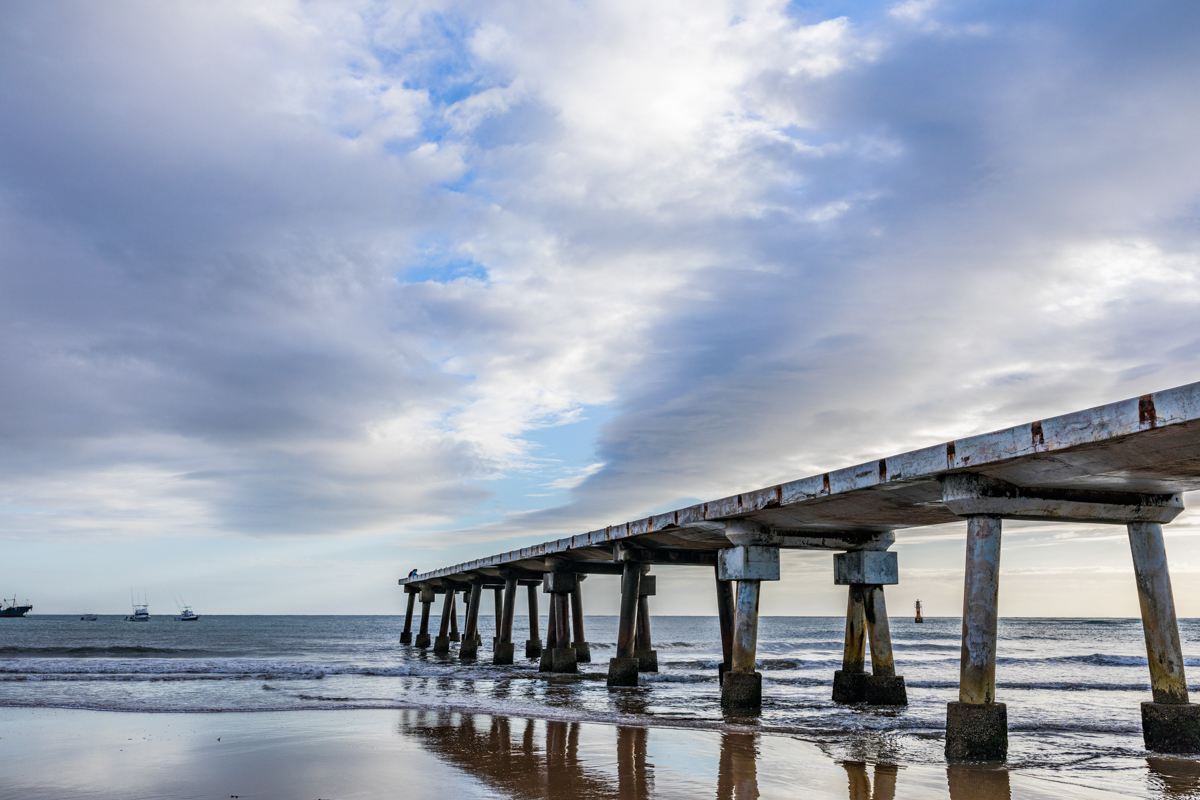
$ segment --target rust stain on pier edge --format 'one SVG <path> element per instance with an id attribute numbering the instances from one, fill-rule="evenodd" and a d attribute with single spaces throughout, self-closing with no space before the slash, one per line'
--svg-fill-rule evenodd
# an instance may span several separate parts
<path id="1" fill-rule="evenodd" d="M 946 444 L 946 463 L 948 468 L 952 468 L 954 465 L 956 450 L 955 443 L 952 441 Z"/>
<path id="2" fill-rule="evenodd" d="M 1157 427 L 1157 415 L 1153 395 L 1148 394 L 1139 397 L 1138 404 L 1139 424 L 1144 426 L 1148 424 L 1151 429 Z"/>
<path id="3" fill-rule="evenodd" d="M 878 463 L 878 473 L 880 482 L 887 482 L 887 468 L 886 459 L 880 459 Z"/>
<path id="4" fill-rule="evenodd" d="M 830 477 L 828 472 L 823 474 L 823 481 L 822 494 L 827 495 L 831 494 L 831 490 Z"/>
<path id="5" fill-rule="evenodd" d="M 1034 448 L 1045 443 L 1044 438 L 1043 429 L 1041 421 L 1036 421 L 1031 424 L 1031 443 Z"/>

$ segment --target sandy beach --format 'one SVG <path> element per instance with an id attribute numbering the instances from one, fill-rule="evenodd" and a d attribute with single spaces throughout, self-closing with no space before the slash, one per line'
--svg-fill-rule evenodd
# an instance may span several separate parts
<path id="1" fill-rule="evenodd" d="M 955 800 L 1000 800 L 1004 798 L 1117 798 L 1141 784 L 1143 797 L 1200 797 L 1200 772 L 1194 762 L 1153 758 L 1139 774 L 1124 774 L 1115 790 L 1074 784 L 1067 778 L 985 767 L 875 764 L 830 759 L 815 745 L 791 737 L 743 731 L 631 727 L 430 711 L 370 710 L 184 714 L 5 708 L 0 711 L 0 798 L 232 798 L 247 800 L 403 797 L 506 798 L 828 798 L 832 800 L 887 800 L 891 798 L 951 798 Z"/>

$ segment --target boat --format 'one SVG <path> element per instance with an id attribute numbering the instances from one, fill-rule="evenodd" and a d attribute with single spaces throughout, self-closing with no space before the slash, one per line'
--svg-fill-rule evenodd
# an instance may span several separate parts
<path id="1" fill-rule="evenodd" d="M 194 621 L 199 619 L 200 617 L 191 610 L 189 606 L 183 606 L 181 610 L 180 615 L 175 617 L 175 621 Z"/>
<path id="2" fill-rule="evenodd" d="M 125 621 L 140 622 L 148 622 L 151 618 L 148 611 L 148 604 L 133 604 L 133 614 L 124 617 Z"/>
<path id="3" fill-rule="evenodd" d="M 0 598 L 0 617 L 22 617 L 34 607 L 27 600 L 25 605 L 18 605 L 15 595 L 11 602 Z"/>
<path id="4" fill-rule="evenodd" d="M 84 613 L 79 620 L 84 621 L 98 621 L 98 615 L 89 613 Z"/>

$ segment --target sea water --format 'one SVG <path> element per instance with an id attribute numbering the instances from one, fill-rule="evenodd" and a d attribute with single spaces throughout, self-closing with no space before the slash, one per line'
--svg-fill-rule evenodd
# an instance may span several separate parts
<path id="1" fill-rule="evenodd" d="M 514 630 L 518 663 L 502 667 L 491 666 L 491 618 L 481 619 L 482 644 L 476 664 L 460 664 L 454 644 L 448 657 L 398 643 L 403 620 L 393 616 L 208 616 L 186 623 L 160 616 L 147 623 L 130 623 L 114 616 L 87 623 L 74 616 L 40 615 L 0 621 L 0 706 L 83 708 L 120 711 L 246 712 L 298 709 L 393 708 L 465 711 L 534 718 L 717 728 L 745 725 L 815 741 L 836 758 L 897 763 L 941 763 L 946 702 L 956 700 L 961 624 L 958 618 L 892 619 L 891 626 L 897 671 L 907 681 L 908 707 L 837 706 L 830 699 L 833 671 L 840 667 L 844 619 L 828 617 L 763 617 L 759 622 L 758 667 L 763 676 L 763 713 L 751 718 L 725 716 L 720 708 L 717 669 L 721 652 L 716 618 L 653 616 L 653 633 L 661 672 L 643 675 L 639 689 L 608 690 L 604 681 L 608 660 L 615 653 L 616 617 L 588 616 L 585 622 L 593 659 L 575 675 L 547 676 L 522 657 L 528 630 L 519 617 Z M 1146 763 L 1141 737 L 1139 702 L 1150 699 L 1148 670 L 1140 621 L 1121 619 L 1001 619 L 999 626 L 997 699 L 1007 704 L 1010 732 L 1009 767 L 1087 776 L 1097 780 Z M 1190 674 L 1200 676 L 1200 620 L 1179 621 Z"/>

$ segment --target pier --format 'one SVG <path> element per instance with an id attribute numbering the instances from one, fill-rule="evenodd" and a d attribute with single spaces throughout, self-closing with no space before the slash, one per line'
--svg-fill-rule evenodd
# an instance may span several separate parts
<path id="1" fill-rule="evenodd" d="M 721 706 L 735 713 L 754 713 L 762 704 L 762 679 L 756 668 L 759 599 L 765 584 L 780 580 L 781 549 L 830 551 L 834 584 L 848 587 L 843 666 L 832 675 L 832 699 L 847 704 L 905 705 L 907 689 L 893 657 L 884 588 L 900 581 L 899 563 L 891 546 L 910 529 L 964 522 L 967 530 L 959 698 L 947 705 L 945 752 L 950 760 L 1003 760 L 1008 750 L 1007 708 L 996 696 L 997 623 L 1003 520 L 1122 525 L 1127 529 L 1145 637 L 1153 698 L 1140 706 L 1145 747 L 1163 753 L 1200 752 L 1200 705 L 1190 703 L 1162 529 L 1183 510 L 1181 492 L 1200 489 L 1200 382 L 1119 402 L 961 439 L 400 579 L 409 600 L 402 643 L 411 640 L 415 602 L 421 602 L 417 647 L 429 647 L 429 607 L 442 594 L 443 614 L 435 648 L 448 654 L 457 593 L 464 592 L 467 616 L 458 656 L 465 664 L 479 659 L 478 611 L 483 589 L 495 591 L 497 616 L 493 664 L 513 663 L 512 622 L 520 587 L 526 587 L 531 630 L 525 657 L 539 659 L 543 672 L 574 672 L 591 657 L 584 630 L 581 582 L 590 574 L 620 575 L 618 650 L 607 666 L 607 684 L 615 689 L 637 685 L 639 673 L 659 669 L 651 635 L 650 602 L 657 592 L 654 570 L 681 565 L 712 567 L 724 658 L 718 670 Z M 549 594 L 549 619 L 544 646 L 538 639 L 537 594 Z"/>

